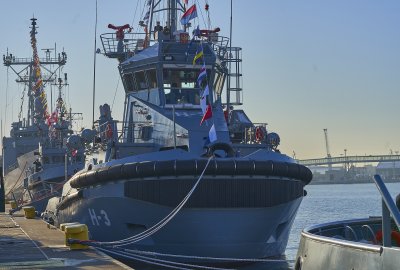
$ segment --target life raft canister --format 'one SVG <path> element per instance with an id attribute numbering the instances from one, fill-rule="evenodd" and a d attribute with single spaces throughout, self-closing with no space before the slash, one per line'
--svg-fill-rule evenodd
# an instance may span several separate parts
<path id="1" fill-rule="evenodd" d="M 107 139 L 111 139 L 113 136 L 113 130 L 110 123 L 108 123 L 106 129 L 106 137 Z"/>
<path id="2" fill-rule="evenodd" d="M 265 138 L 265 132 L 263 127 L 259 126 L 257 128 L 256 126 L 255 136 L 257 141 L 259 142 L 264 140 Z"/>

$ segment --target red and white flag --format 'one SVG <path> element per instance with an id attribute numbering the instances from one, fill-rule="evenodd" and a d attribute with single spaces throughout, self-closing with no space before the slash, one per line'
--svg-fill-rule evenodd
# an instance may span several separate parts
<path id="1" fill-rule="evenodd" d="M 202 125 L 202 123 L 206 120 L 211 118 L 212 116 L 212 109 L 211 105 L 208 105 L 203 116 L 201 120 L 200 125 Z"/>

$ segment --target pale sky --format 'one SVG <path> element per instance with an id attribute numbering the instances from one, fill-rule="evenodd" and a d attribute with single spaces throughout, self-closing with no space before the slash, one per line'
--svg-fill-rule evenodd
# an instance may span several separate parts
<path id="1" fill-rule="evenodd" d="M 338 157 L 347 148 L 347 155 L 389 154 L 400 150 L 400 127 L 398 118 L 400 109 L 400 0 L 332 0 L 328 1 L 312 0 L 293 1 L 285 0 L 233 0 L 233 46 L 243 47 L 243 67 L 244 109 L 253 122 L 267 122 L 270 130 L 278 133 L 281 138 L 280 150 L 290 156 L 295 152 L 299 159 L 325 157 L 326 153 L 323 129 L 328 129 L 331 154 Z M 7 49 L 17 57 L 28 57 L 32 55 L 29 41 L 30 19 L 34 14 L 39 27 L 37 38 L 39 48 L 52 48 L 56 42 L 58 49 L 64 48 L 69 57 L 63 72 L 67 72 L 70 86 L 67 95 L 74 111 L 84 113 L 84 126 L 91 127 L 92 117 L 93 58 L 95 11 L 95 0 L 42 0 L 38 1 L 22 0 L 0 1 L 2 13 L 0 17 L 0 53 L 5 54 Z M 96 118 L 98 114 L 98 106 L 106 102 L 112 105 L 116 88 L 117 92 L 113 108 L 114 119 L 121 119 L 123 111 L 123 89 L 119 79 L 116 61 L 98 54 L 96 80 Z M 109 32 L 108 23 L 119 25 L 128 23 L 138 30 L 138 21 L 143 15 L 144 1 L 116 1 L 98 0 L 98 34 Z M 2 65 L 0 69 L 0 114 L 7 136 L 11 121 L 17 119 L 23 87 L 15 83 L 16 75 Z M 220 26 L 222 35 L 229 36 L 229 0 L 209 0 L 212 27 Z M 198 2 L 199 18 L 192 23 L 204 25 L 204 0 Z M 7 119 L 5 119 L 6 93 L 7 97 Z M 100 38 L 96 47 L 101 48 Z"/>

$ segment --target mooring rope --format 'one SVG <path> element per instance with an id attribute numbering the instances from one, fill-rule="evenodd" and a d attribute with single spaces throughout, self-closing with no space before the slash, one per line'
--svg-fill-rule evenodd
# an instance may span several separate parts
<path id="1" fill-rule="evenodd" d="M 146 251 L 127 249 L 123 249 L 125 252 L 145 255 L 152 256 L 166 257 L 177 258 L 189 259 L 202 260 L 212 261 L 225 262 L 287 262 L 287 260 L 283 259 L 274 259 L 260 258 L 262 259 L 254 258 L 238 258 L 216 257 L 212 257 L 196 256 L 192 256 L 173 254 L 161 253 Z"/>
<path id="2" fill-rule="evenodd" d="M 150 264 L 153 264 L 170 268 L 179 269 L 196 269 L 219 270 L 234 270 L 231 268 L 226 268 L 216 267 L 201 265 L 192 264 L 173 261 L 162 259 L 154 258 L 142 255 L 132 254 L 131 253 L 118 250 L 102 248 L 98 247 L 99 250 L 119 256 L 126 258 L 143 262 Z"/>
<path id="3" fill-rule="evenodd" d="M 123 246 L 135 243 L 142 240 L 155 233 L 165 226 L 168 222 L 174 218 L 186 203 L 189 199 L 197 187 L 201 180 L 210 162 L 213 157 L 211 156 L 208 160 L 205 167 L 202 172 L 198 179 L 190 191 L 178 205 L 177 207 L 172 210 L 169 214 L 157 223 L 148 229 L 134 236 L 124 239 L 116 241 L 108 242 L 95 242 L 99 245 L 112 245 L 116 247 Z"/>

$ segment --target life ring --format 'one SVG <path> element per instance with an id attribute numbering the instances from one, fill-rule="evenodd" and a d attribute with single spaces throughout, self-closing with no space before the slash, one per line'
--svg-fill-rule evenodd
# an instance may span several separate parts
<path id="1" fill-rule="evenodd" d="M 106 137 L 107 139 L 111 139 L 113 136 L 113 131 L 110 123 L 108 123 L 106 129 Z"/>
<path id="2" fill-rule="evenodd" d="M 397 246 L 400 247 L 400 232 L 393 230 L 391 232 L 391 238 L 396 241 Z M 383 238 L 383 235 L 382 230 L 380 230 L 375 234 L 375 238 L 378 242 L 382 242 Z"/>
<path id="3" fill-rule="evenodd" d="M 256 127 L 256 131 L 255 134 L 256 140 L 260 142 L 260 141 L 264 140 L 265 136 L 264 132 L 262 127 L 258 126 L 260 127 Z"/>

